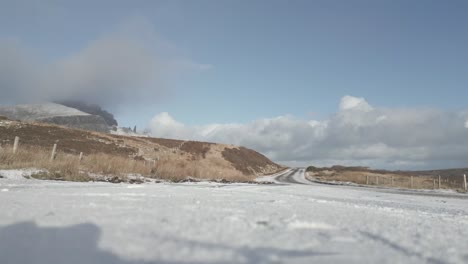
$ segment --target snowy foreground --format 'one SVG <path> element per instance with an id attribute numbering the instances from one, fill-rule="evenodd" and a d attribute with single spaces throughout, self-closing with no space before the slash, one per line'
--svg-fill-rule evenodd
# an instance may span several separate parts
<path id="1" fill-rule="evenodd" d="M 165 183 L 136 185 L 101 183 L 79 183 L 26 180 L 16 171 L 0 171 L 4 178 L 0 178 L 0 264 L 104 263 L 108 264 L 159 263 L 468 263 L 468 196 L 454 193 L 412 192 L 401 192 L 389 190 L 312 184 L 280 184 L 264 185 L 197 183 L 173 184 Z M 305 181 L 302 170 L 289 172 L 297 181 Z"/>

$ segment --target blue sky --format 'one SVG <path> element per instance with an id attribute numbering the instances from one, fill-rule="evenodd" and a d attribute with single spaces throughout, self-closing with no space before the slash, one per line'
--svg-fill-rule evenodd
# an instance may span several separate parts
<path id="1" fill-rule="evenodd" d="M 147 21 L 159 36 L 172 44 L 179 54 L 197 62 L 213 65 L 209 70 L 182 78 L 169 88 L 173 97 L 156 100 L 154 104 L 146 104 L 138 110 L 145 113 L 119 114 L 124 124 L 138 123 L 143 126 L 152 114 L 167 110 L 182 121 L 192 124 L 203 124 L 209 122 L 244 122 L 258 118 L 289 114 L 301 117 L 314 113 L 321 118 L 335 111 L 338 100 L 348 94 L 365 97 L 369 101 L 382 106 L 423 106 L 459 109 L 466 105 L 468 77 L 468 3 L 464 1 L 223 1 L 172 1 L 96 1 L 18 1 L 1 1 L 0 37 L 18 37 L 23 45 L 32 49 L 45 59 L 52 59 L 72 54 L 100 35 L 114 30 L 127 21 L 138 17 Z"/>
<path id="2" fill-rule="evenodd" d="M 168 112 L 170 118 L 186 126 L 198 127 L 213 124 L 245 124 L 264 119 L 287 116 L 306 121 L 312 120 L 325 121 L 340 111 L 338 105 L 345 95 L 351 95 L 381 109 L 436 109 L 443 112 L 458 113 L 465 111 L 468 89 L 468 1 L 406 1 L 336 0 L 328 1 L 274 0 L 176 1 L 0 1 L 0 39 L 14 40 L 23 57 L 33 57 L 35 64 L 46 65 L 64 61 L 67 66 L 82 57 L 92 60 L 92 55 L 80 56 L 104 36 L 125 30 L 125 37 L 136 38 L 158 63 L 147 74 L 163 75 L 164 81 L 131 82 L 131 77 L 122 78 L 129 87 L 122 87 L 122 95 L 110 101 L 102 99 L 102 93 L 96 92 L 97 101 L 114 112 L 122 125 L 145 127 L 152 118 L 162 112 Z M 129 68 L 141 69 L 140 61 L 143 53 Z M 133 88 L 143 99 L 131 100 Z M 19 102 L 24 98 L 14 94 L 10 102 Z"/>

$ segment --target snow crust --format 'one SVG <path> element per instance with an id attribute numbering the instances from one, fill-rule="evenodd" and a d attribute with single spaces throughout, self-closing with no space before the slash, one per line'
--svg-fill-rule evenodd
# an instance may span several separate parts
<path id="1" fill-rule="evenodd" d="M 60 116 L 88 116 L 88 114 L 76 109 L 53 103 L 44 103 L 42 104 L 30 104 L 26 105 L 4 106 L 0 106 L 0 115 L 4 115 L 12 119 L 29 120 L 36 120 Z"/>
<path id="2" fill-rule="evenodd" d="M 116 135 L 126 136 L 139 137 L 148 137 L 148 135 L 137 133 L 134 132 L 128 129 L 127 129 L 120 127 L 115 127 L 115 130 L 113 129 L 110 130 L 110 133 Z"/>
<path id="3" fill-rule="evenodd" d="M 363 263 L 468 263 L 468 200 L 466 195 L 431 195 L 399 194 L 349 186 L 339 186 L 292 184 L 257 185 L 251 184 L 189 183 L 182 184 L 155 183 L 138 185 L 99 183 L 80 183 L 27 180 L 22 175 L 31 172 L 17 171 L 0 171 L 0 190 L 9 189 L 0 193 L 0 263 L 118 263 Z"/>

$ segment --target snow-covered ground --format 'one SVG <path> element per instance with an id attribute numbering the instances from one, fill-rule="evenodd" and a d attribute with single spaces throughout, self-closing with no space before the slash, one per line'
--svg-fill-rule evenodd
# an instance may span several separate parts
<path id="1" fill-rule="evenodd" d="M 111 132 L 109 133 L 116 135 L 128 136 L 139 137 L 148 137 L 148 135 L 143 134 L 135 132 L 134 133 L 131 129 L 120 127 L 115 127 L 109 131 Z"/>
<path id="2" fill-rule="evenodd" d="M 76 109 L 72 108 L 62 105 L 54 103 L 45 103 L 41 104 L 18 105 L 12 106 L 0 106 L 0 114 L 9 117 L 10 119 L 29 120 L 36 120 L 53 117 L 62 116 L 88 116 L 89 114 L 83 112 Z"/>
<path id="3" fill-rule="evenodd" d="M 468 263 L 468 200 L 466 195 L 450 194 L 431 195 L 401 194 L 357 187 L 295 184 L 275 184 L 267 185 L 196 183 L 172 184 L 167 183 L 157 184 L 153 183 L 138 185 L 102 183 L 79 183 L 26 180 L 16 171 L 10 172 L 0 171 L 4 178 L 0 178 L 0 263 L 66 263 L 70 264 L 79 263 L 234 263 Z M 299 170 L 294 177 L 303 177 L 303 170 Z"/>

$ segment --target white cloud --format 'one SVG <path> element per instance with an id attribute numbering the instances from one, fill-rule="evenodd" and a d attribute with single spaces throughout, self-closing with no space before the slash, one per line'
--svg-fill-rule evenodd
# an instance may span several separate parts
<path id="1" fill-rule="evenodd" d="M 177 79 L 179 75 L 190 72 L 197 72 L 210 69 L 211 65 L 199 64 L 188 59 L 178 56 L 174 48 L 155 33 L 151 25 L 141 18 L 125 21 L 118 30 L 103 35 L 91 41 L 79 50 L 73 53 L 50 62 L 41 61 L 21 45 L 20 40 L 0 39 L 0 93 L 1 91 L 0 103 L 14 103 L 43 100 L 80 99 L 110 107 L 126 103 L 136 103 L 153 102 L 169 91 L 171 81 Z"/>
<path id="2" fill-rule="evenodd" d="M 372 110 L 372 108 L 367 102 L 364 98 L 359 98 L 347 95 L 347 96 L 342 97 L 342 98 L 339 105 L 339 110 L 342 111 L 351 110 L 370 111 Z"/>
<path id="3" fill-rule="evenodd" d="M 151 121 L 148 129 L 154 133 L 157 133 L 159 137 L 166 138 L 190 138 L 193 134 L 194 130 L 187 127 L 183 124 L 173 119 L 166 111 L 155 116 Z"/>
<path id="4" fill-rule="evenodd" d="M 415 169 L 453 167 L 466 167 L 468 163 L 468 137 L 467 124 L 468 112 L 453 113 L 430 109 L 392 109 L 373 107 L 364 99 L 345 95 L 341 100 L 337 113 L 324 120 L 304 120 L 289 116 L 281 116 L 274 118 L 256 120 L 246 124 L 213 124 L 202 126 L 186 126 L 176 121 L 167 113 L 160 114 L 151 121 L 149 127 L 153 136 L 174 138 L 191 139 L 241 145 L 258 150 L 276 161 L 292 165 L 331 165 L 336 164 L 369 166 L 379 168 L 404 169 Z"/>

